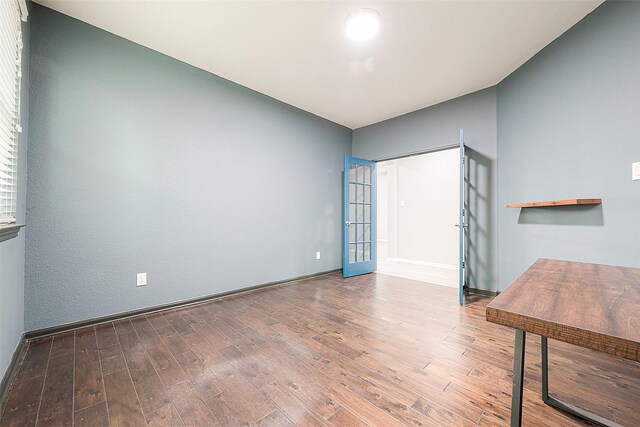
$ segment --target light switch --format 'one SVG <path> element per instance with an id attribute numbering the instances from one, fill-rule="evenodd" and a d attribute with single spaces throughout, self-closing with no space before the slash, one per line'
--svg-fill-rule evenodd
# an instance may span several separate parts
<path id="1" fill-rule="evenodd" d="M 632 180 L 640 180 L 640 162 L 636 162 L 632 164 Z"/>

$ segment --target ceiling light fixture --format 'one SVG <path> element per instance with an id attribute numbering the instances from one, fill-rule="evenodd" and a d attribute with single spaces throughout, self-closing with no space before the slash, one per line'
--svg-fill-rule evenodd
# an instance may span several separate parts
<path id="1" fill-rule="evenodd" d="M 358 41 L 363 41 L 371 38 L 378 32 L 380 25 L 380 15 L 375 9 L 361 9 L 347 16 L 345 24 L 347 35 L 352 39 Z"/>

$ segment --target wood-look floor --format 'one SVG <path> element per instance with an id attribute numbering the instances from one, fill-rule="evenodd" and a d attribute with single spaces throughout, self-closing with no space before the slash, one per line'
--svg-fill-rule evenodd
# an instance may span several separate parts
<path id="1" fill-rule="evenodd" d="M 56 425 L 99 426 L 105 425 L 280 426 L 300 425 L 377 426 L 409 425 L 432 426 L 508 425 L 514 331 L 485 322 L 485 307 L 490 298 L 475 297 L 463 307 L 457 306 L 455 289 L 375 274 L 346 279 L 334 274 L 219 300 L 105 324 L 30 342 L 13 384 L 0 420 L 2 426 Z M 550 342 L 550 388 L 555 395 L 627 426 L 640 426 L 640 364 L 555 342 Z M 524 426 L 559 426 L 582 425 L 578 420 L 541 403 L 539 340 L 532 336 L 528 341 L 523 417 Z"/>

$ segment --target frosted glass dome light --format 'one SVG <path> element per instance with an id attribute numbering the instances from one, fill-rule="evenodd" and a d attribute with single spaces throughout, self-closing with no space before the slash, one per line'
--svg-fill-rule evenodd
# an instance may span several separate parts
<path id="1" fill-rule="evenodd" d="M 352 39 L 358 41 L 363 41 L 372 38 L 378 31 L 380 27 L 380 15 L 375 9 L 361 9 L 348 16 L 345 23 L 347 35 Z"/>

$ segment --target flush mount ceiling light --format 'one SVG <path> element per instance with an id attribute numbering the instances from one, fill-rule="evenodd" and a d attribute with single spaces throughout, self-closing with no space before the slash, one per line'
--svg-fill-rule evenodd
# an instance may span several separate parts
<path id="1" fill-rule="evenodd" d="M 345 24 L 347 36 L 352 39 L 358 41 L 363 41 L 371 38 L 378 32 L 380 25 L 380 15 L 375 9 L 361 9 L 347 16 Z"/>

